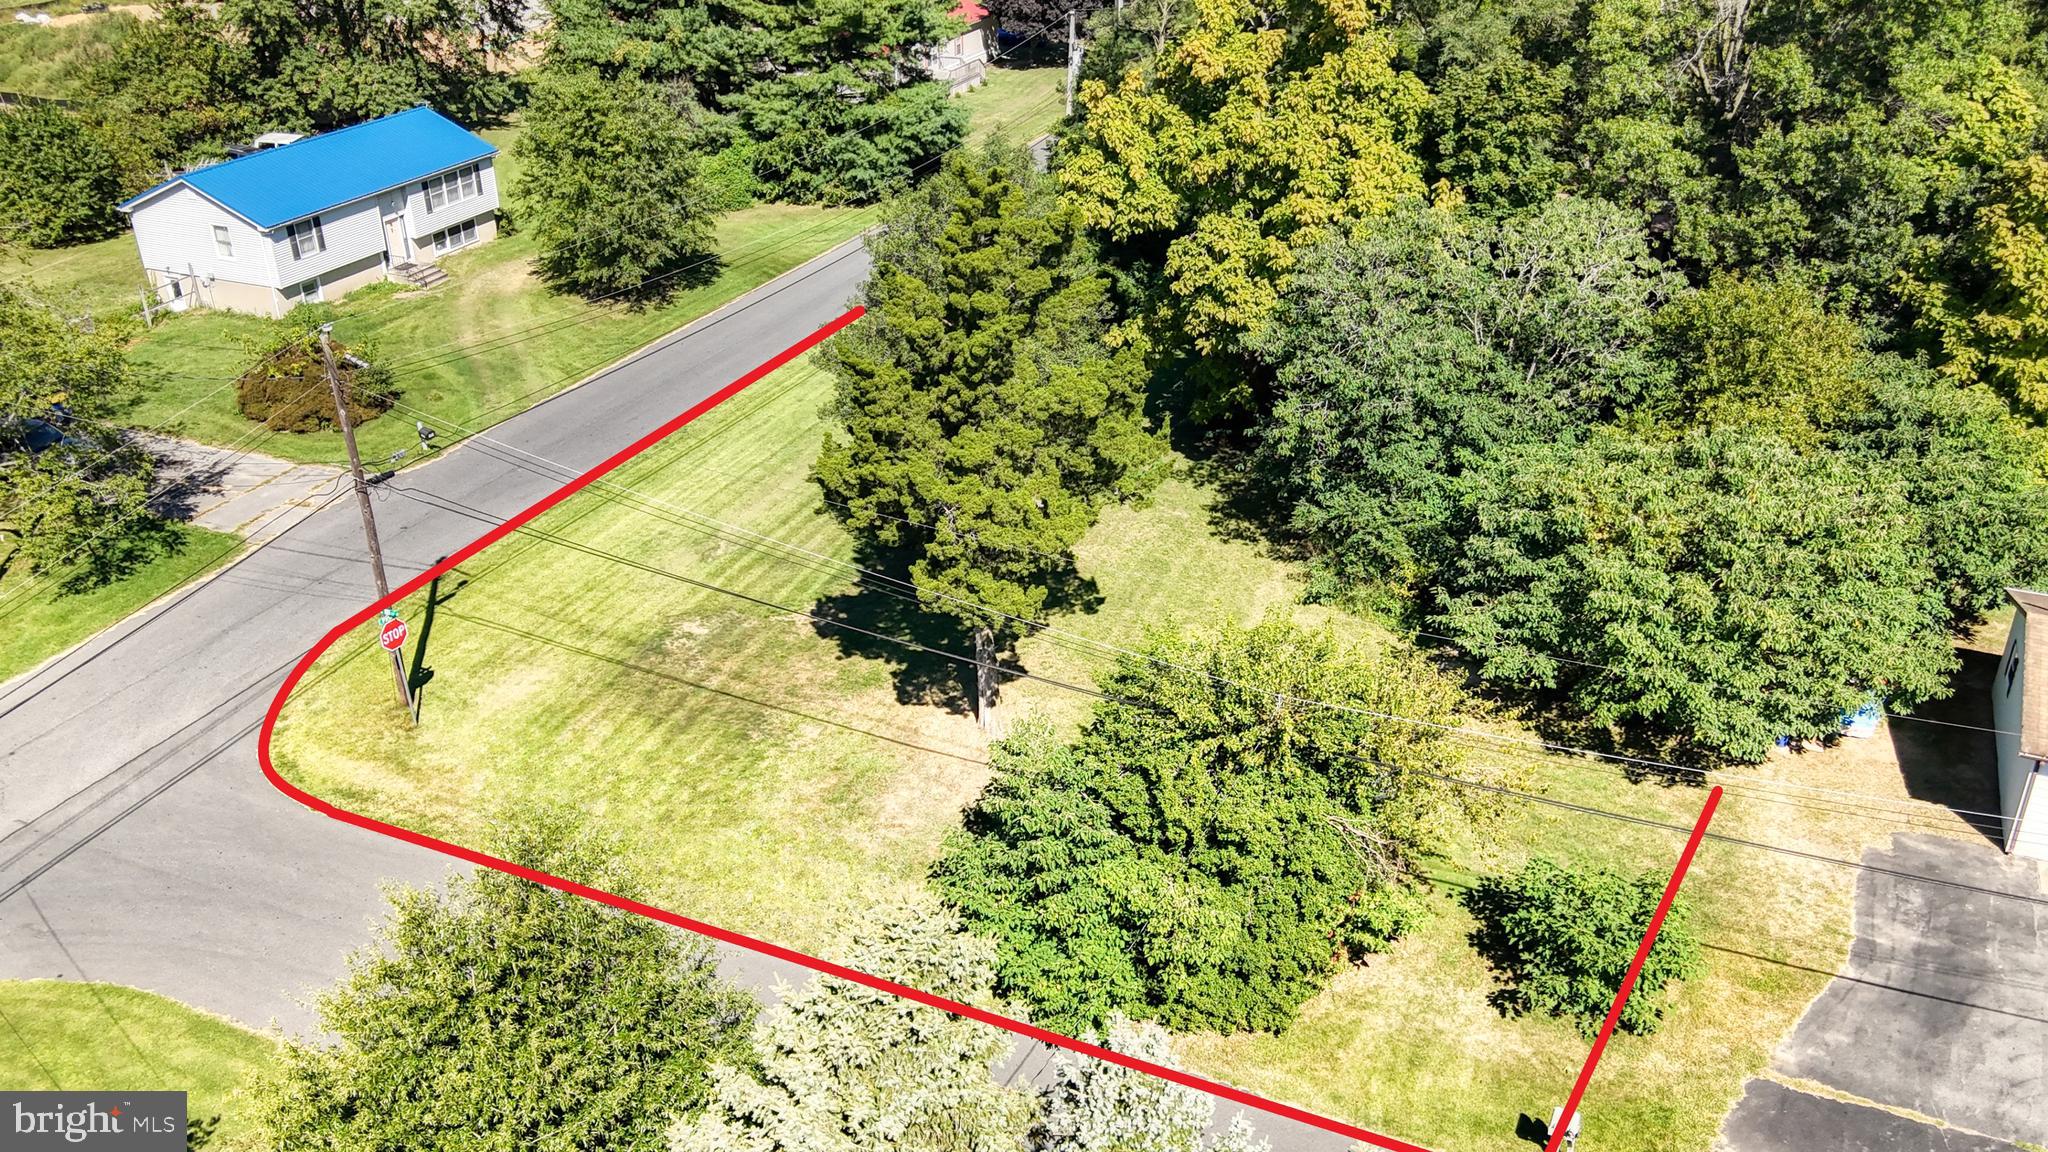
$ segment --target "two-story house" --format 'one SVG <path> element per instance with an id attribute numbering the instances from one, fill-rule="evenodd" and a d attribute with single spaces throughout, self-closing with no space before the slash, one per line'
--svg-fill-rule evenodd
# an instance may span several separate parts
<path id="1" fill-rule="evenodd" d="M 120 204 L 130 216 L 144 269 L 158 302 L 175 309 L 199 305 L 277 316 L 303 301 L 334 300 L 357 287 L 389 278 L 413 278 L 440 255 L 494 238 L 499 199 L 490 144 L 428 107 L 416 108 L 182 173 Z"/>

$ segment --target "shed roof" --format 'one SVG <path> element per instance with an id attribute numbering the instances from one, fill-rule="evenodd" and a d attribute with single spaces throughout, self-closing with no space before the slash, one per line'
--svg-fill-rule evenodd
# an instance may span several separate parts
<path id="1" fill-rule="evenodd" d="M 421 106 L 181 174 L 125 201 L 118 207 L 129 212 L 154 195 L 178 184 L 188 185 L 258 227 L 265 230 L 492 155 L 496 148 L 429 107 Z"/>
<path id="2" fill-rule="evenodd" d="M 2023 679 L 2025 688 L 2022 702 L 2020 748 L 2022 757 L 2048 760 L 2048 594 L 2009 587 L 2007 594 L 2027 621 Z"/>

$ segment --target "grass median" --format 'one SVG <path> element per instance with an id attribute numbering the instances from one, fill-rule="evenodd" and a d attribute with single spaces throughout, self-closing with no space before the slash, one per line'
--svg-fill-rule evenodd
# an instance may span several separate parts
<path id="1" fill-rule="evenodd" d="M 0 981 L 0 1087 L 9 1090 L 85 1090 L 186 1091 L 191 1130 L 205 1134 L 197 1145 L 221 1150 L 253 1147 L 253 1135 L 238 1092 L 275 1058 L 275 1043 L 265 1036 L 158 995 L 125 986 L 62 980 Z"/>

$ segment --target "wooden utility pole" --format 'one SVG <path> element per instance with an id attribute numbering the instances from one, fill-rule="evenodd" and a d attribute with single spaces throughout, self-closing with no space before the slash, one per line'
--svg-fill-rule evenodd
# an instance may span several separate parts
<path id="1" fill-rule="evenodd" d="M 337 423 L 344 440 L 365 535 L 370 564 L 379 601 L 388 597 L 389 589 L 367 481 L 362 467 L 342 384 L 337 371 L 329 340 L 331 325 L 323 324 L 319 328 L 318 338 L 324 370 L 332 391 L 336 409 Z M 414 714 L 414 702 L 400 651 L 390 650 L 400 700 L 410 720 Z"/>
<path id="2" fill-rule="evenodd" d="M 1071 118 L 1074 111 L 1075 92 L 1078 82 L 1081 60 L 1081 48 L 1078 33 L 1078 12 L 1070 9 L 1067 15 L 1068 29 L 1068 59 L 1065 110 L 1067 117 Z"/>
<path id="3" fill-rule="evenodd" d="M 976 712 L 981 728 L 993 738 L 1001 734 L 996 730 L 995 713 L 997 688 L 994 661 L 994 637 L 991 629 L 984 624 L 977 624 L 973 630 L 976 661 Z"/>

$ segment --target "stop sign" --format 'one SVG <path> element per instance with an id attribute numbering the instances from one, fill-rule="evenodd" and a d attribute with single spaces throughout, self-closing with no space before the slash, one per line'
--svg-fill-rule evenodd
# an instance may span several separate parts
<path id="1" fill-rule="evenodd" d="M 396 651 L 402 647 L 408 635 L 408 628 L 404 620 L 395 618 L 385 622 L 380 631 L 380 644 L 385 650 Z"/>

